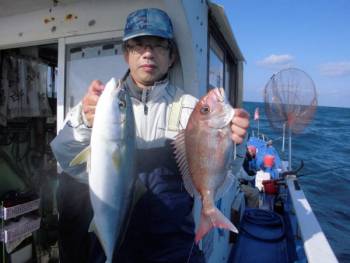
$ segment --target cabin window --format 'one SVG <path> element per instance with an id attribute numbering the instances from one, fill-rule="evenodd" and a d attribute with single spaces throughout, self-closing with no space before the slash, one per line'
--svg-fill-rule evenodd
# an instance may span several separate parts
<path id="1" fill-rule="evenodd" d="M 224 80 L 225 82 L 224 87 L 227 99 L 228 98 L 230 98 L 230 88 L 231 74 L 232 70 L 229 62 L 229 59 L 226 59 L 225 64 L 225 76 Z"/>
<path id="2" fill-rule="evenodd" d="M 224 88 L 226 96 L 232 104 L 234 104 L 235 94 L 234 88 L 232 89 L 235 85 L 233 73 L 235 72 L 234 68 L 234 64 L 232 59 L 229 54 L 224 48 L 225 47 L 224 43 L 217 40 L 222 38 L 218 38 L 211 34 L 209 37 L 209 42 L 210 46 L 209 51 L 209 77 L 208 81 L 209 85 L 209 88 L 220 87 Z"/>
<path id="3" fill-rule="evenodd" d="M 222 87 L 226 89 L 224 85 L 224 53 L 223 51 L 212 36 L 210 36 L 210 41 L 209 62 L 209 86 L 210 88 L 217 87 Z"/>
<path id="4" fill-rule="evenodd" d="M 94 80 L 97 79 L 101 81 L 105 84 L 113 77 L 119 79 L 123 77 L 128 67 L 124 59 L 122 48 L 122 42 L 115 40 L 106 40 L 102 42 L 82 43 L 69 45 L 67 49 L 66 56 L 66 113 L 80 101 L 86 93 L 90 83 Z"/>
<path id="5" fill-rule="evenodd" d="M 209 17 L 208 52 L 208 88 L 219 87 L 223 87 L 225 91 L 226 95 L 230 102 L 234 106 L 238 106 L 239 100 L 239 81 L 238 76 L 240 73 L 238 66 L 239 59 L 235 55 L 229 43 L 228 44 L 221 32 L 219 26 L 215 20 Z"/>

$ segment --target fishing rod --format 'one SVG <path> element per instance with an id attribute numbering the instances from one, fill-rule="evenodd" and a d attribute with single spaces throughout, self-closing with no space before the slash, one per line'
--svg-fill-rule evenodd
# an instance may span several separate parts
<path id="1" fill-rule="evenodd" d="M 299 176 L 297 175 L 299 171 L 302 169 L 303 169 L 304 165 L 304 161 L 302 160 L 300 161 L 300 165 L 297 169 L 293 170 L 286 171 L 281 173 L 281 177 L 284 178 L 289 175 L 296 175 L 298 178 Z"/>
<path id="2" fill-rule="evenodd" d="M 345 168 L 350 168 L 350 165 L 345 165 L 347 166 L 342 165 L 344 166 L 335 166 L 331 168 L 324 170 L 316 172 L 311 172 L 299 175 L 297 176 L 300 177 L 310 175 L 317 173 L 320 174 L 338 169 L 344 168 L 347 169 Z"/>

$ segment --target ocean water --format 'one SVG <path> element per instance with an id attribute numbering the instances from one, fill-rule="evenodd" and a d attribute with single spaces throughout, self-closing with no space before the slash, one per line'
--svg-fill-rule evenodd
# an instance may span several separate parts
<path id="1" fill-rule="evenodd" d="M 350 262 L 350 108 L 323 107 L 319 106 L 311 122 L 301 134 L 292 135 L 292 164 L 294 169 L 299 166 L 300 160 L 304 160 L 304 167 L 300 174 L 300 184 L 330 244 L 334 251 L 336 256 L 340 262 Z M 282 147 L 282 132 L 277 132 L 271 128 L 264 112 L 264 103 L 245 102 L 244 107 L 253 117 L 255 108 L 259 107 L 260 115 L 259 132 L 267 135 L 274 140 L 274 145 L 280 152 Z M 256 133 L 258 128 L 257 121 L 251 120 L 250 129 Z M 288 155 L 281 153 L 282 157 L 288 160 Z"/>

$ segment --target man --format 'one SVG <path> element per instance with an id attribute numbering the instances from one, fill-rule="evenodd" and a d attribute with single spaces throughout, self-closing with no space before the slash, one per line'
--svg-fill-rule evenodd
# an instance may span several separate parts
<path id="1" fill-rule="evenodd" d="M 204 258 L 197 246 L 192 249 L 194 238 L 194 223 L 192 215 L 193 200 L 184 189 L 180 173 L 177 167 L 170 142 L 181 129 L 185 128 L 189 117 L 197 100 L 169 83 L 168 73 L 176 58 L 176 49 L 171 21 L 167 14 L 159 9 L 150 8 L 135 11 L 128 16 L 126 23 L 123 40 L 124 54 L 125 60 L 129 66 L 129 70 L 122 80 L 122 84 L 129 91 L 132 100 L 135 119 L 138 154 L 138 167 L 139 181 L 145 187 L 146 191 L 135 206 L 123 244 L 116 256 L 116 262 L 186 262 L 189 257 L 191 262 L 204 262 Z M 82 102 L 68 114 L 66 125 L 52 143 L 52 148 L 57 159 L 64 171 L 78 180 L 82 180 L 86 174 L 83 167 L 69 167 L 69 162 L 85 147 L 89 144 L 96 104 L 104 88 L 103 84 L 97 80 L 92 82 Z M 243 109 L 236 109 L 232 122 L 232 139 L 238 144 L 242 142 L 249 124 L 249 116 Z M 175 128 L 169 124 L 169 114 L 180 116 Z M 181 101 L 181 106 L 179 112 L 173 112 L 171 105 L 177 101 Z M 62 245 L 62 250 L 69 246 L 67 242 Z M 95 246 L 94 255 L 101 248 Z M 64 200 L 61 207 L 64 211 Z"/>
<path id="2" fill-rule="evenodd" d="M 254 184 L 255 180 L 255 176 L 257 172 L 256 158 L 256 154 L 257 148 L 253 145 L 248 145 L 246 151 L 246 155 L 242 165 L 243 169 L 242 168 L 239 174 L 238 179 L 240 182 L 240 187 L 245 197 L 247 207 L 252 208 L 258 208 L 259 206 L 259 192 L 257 188 L 255 188 Z"/>
<path id="3" fill-rule="evenodd" d="M 256 156 L 256 147 L 252 145 L 248 145 L 247 147 L 246 154 L 243 164 L 243 167 L 246 172 L 249 176 L 255 176 L 257 171 Z"/>

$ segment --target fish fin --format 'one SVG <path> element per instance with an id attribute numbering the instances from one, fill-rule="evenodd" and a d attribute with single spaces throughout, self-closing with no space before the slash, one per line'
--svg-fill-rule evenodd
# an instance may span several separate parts
<path id="1" fill-rule="evenodd" d="M 121 165 L 122 159 L 122 158 L 119 147 L 113 151 L 112 156 L 112 162 L 114 166 L 115 169 L 118 170 L 119 170 Z"/>
<path id="2" fill-rule="evenodd" d="M 197 231 L 196 232 L 195 241 L 198 245 L 198 243 L 212 228 L 216 228 L 227 229 L 233 232 L 238 233 L 238 230 L 230 220 L 223 214 L 222 214 L 220 210 L 215 207 L 211 213 L 207 215 L 202 212 L 199 227 Z"/>
<path id="3" fill-rule="evenodd" d="M 91 149 L 90 145 L 85 148 L 79 153 L 75 156 L 69 164 L 70 167 L 73 166 L 82 164 L 86 162 L 89 163 L 91 153 Z"/>
<path id="4" fill-rule="evenodd" d="M 133 209 L 142 196 L 147 192 L 147 190 L 146 186 L 142 183 L 140 179 L 136 179 L 134 189 L 135 189 L 133 195 L 133 199 L 131 207 L 131 210 L 133 210 Z"/>
<path id="5" fill-rule="evenodd" d="M 92 219 L 89 225 L 88 232 L 94 232 L 96 235 L 97 231 L 96 226 L 94 220 Z"/>
<path id="6" fill-rule="evenodd" d="M 231 171 L 232 170 L 228 170 L 226 173 L 226 175 L 223 182 L 218 188 L 215 195 L 215 201 L 217 201 L 224 196 L 227 191 L 231 188 L 235 181 L 235 177 Z"/>
<path id="7" fill-rule="evenodd" d="M 107 255 L 107 251 L 105 242 L 104 241 L 100 236 L 98 229 L 95 223 L 95 219 L 94 218 L 96 217 L 93 217 L 92 221 L 90 223 L 89 227 L 88 232 L 92 232 L 95 233 L 95 234 L 101 245 L 105 254 L 106 255 Z"/>
<path id="8" fill-rule="evenodd" d="M 199 197 L 200 196 L 198 192 L 195 188 L 193 184 L 192 180 L 190 176 L 190 172 L 188 164 L 186 155 L 185 140 L 185 130 L 181 130 L 176 136 L 174 141 L 172 143 L 175 149 L 175 158 L 179 168 L 182 175 L 183 183 L 186 190 L 192 197 L 195 196 Z"/>
<path id="9" fill-rule="evenodd" d="M 236 175 L 240 170 L 243 164 L 244 158 L 237 158 L 235 161 L 233 157 L 234 154 L 233 149 L 229 157 L 231 161 L 230 160 L 229 168 L 225 176 L 224 181 L 218 188 L 214 199 L 217 201 L 224 196 L 226 192 L 228 192 L 237 179 L 236 180 Z M 244 144 L 242 143 L 241 145 L 237 145 L 237 155 L 240 156 L 245 156 L 245 152 L 246 150 Z"/>

